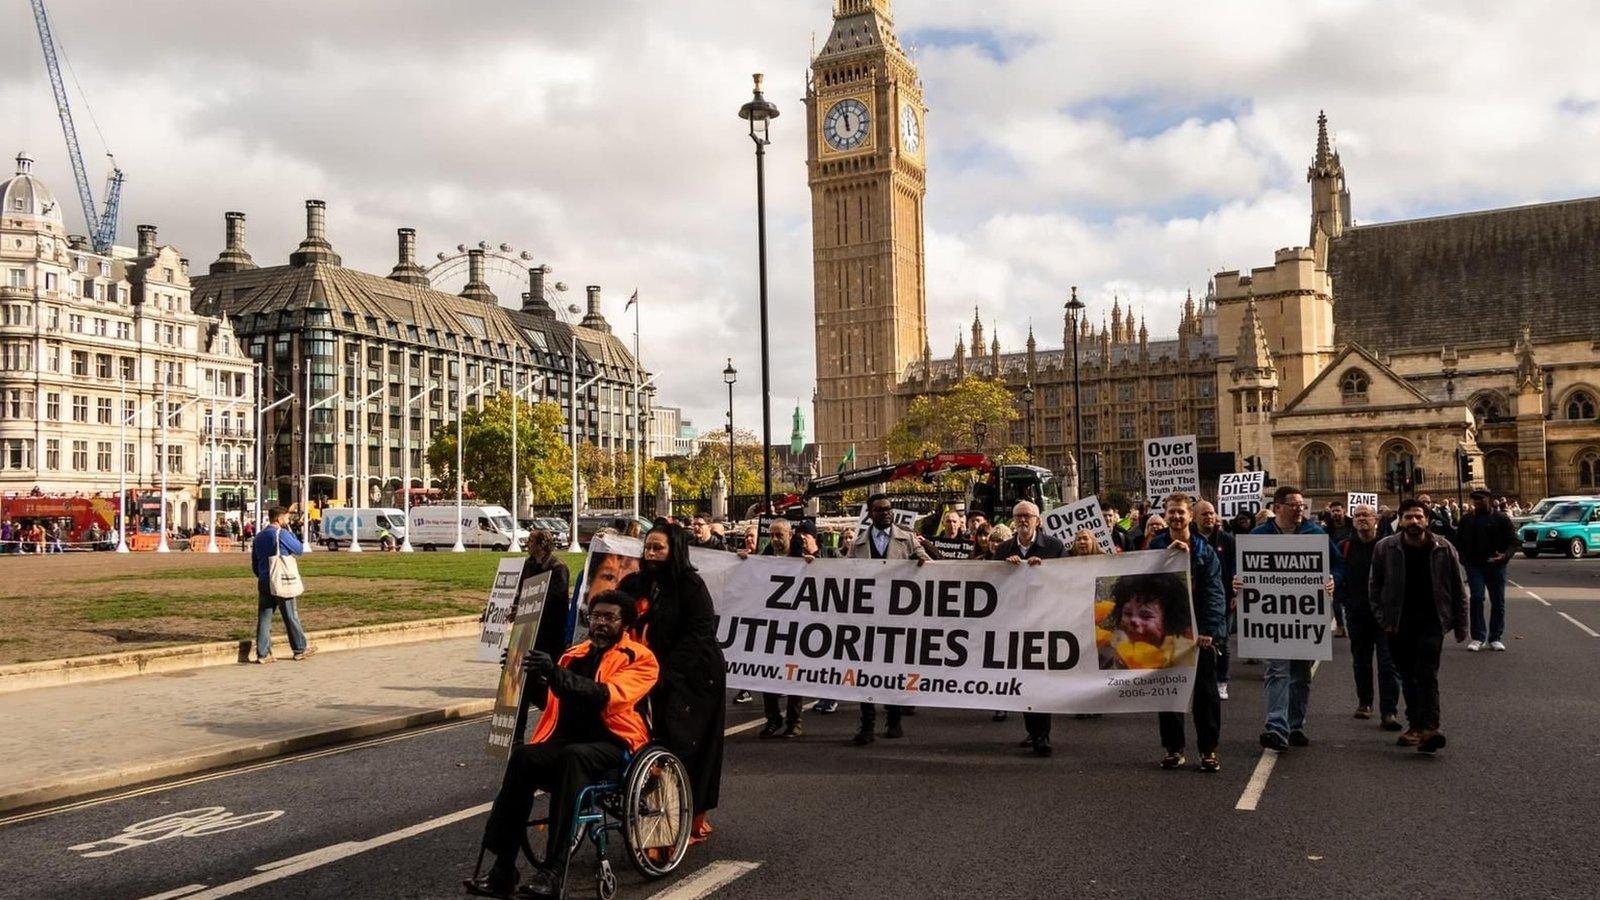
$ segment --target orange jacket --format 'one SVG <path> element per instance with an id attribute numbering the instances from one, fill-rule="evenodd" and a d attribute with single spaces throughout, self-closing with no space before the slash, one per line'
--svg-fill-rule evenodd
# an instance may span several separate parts
<path id="1" fill-rule="evenodd" d="M 655 656 L 645 645 L 624 634 L 602 661 L 594 679 L 609 689 L 610 699 L 602 715 L 603 725 L 625 742 L 631 751 L 636 751 L 648 741 L 649 735 L 645 721 L 636 708 L 637 704 L 647 697 L 658 681 L 659 667 Z M 560 711 L 560 702 L 555 693 L 547 690 L 546 706 L 529 743 L 538 743 L 549 739 L 555 731 Z M 560 657 L 558 665 L 566 668 L 570 661 L 590 653 L 591 643 L 584 641 L 572 647 Z"/>

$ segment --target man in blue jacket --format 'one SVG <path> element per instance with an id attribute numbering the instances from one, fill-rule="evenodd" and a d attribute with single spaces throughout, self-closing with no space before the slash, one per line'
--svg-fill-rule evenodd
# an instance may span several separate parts
<path id="1" fill-rule="evenodd" d="M 315 651 L 309 644 L 296 612 L 296 599 L 273 596 L 270 581 L 271 560 L 278 555 L 300 556 L 304 550 L 303 545 L 286 526 L 288 514 L 284 508 L 274 506 L 268 512 L 269 524 L 256 535 L 251 544 L 252 570 L 258 582 L 258 618 L 256 640 L 256 662 L 262 664 L 273 662 L 270 637 L 273 608 L 281 608 L 292 651 L 294 660 L 303 660 Z"/>
<path id="2" fill-rule="evenodd" d="M 1164 500 L 1167 529 L 1150 540 L 1149 550 L 1167 549 L 1189 553 L 1191 594 L 1196 620 L 1196 639 L 1198 657 L 1192 701 L 1197 743 L 1200 754 L 1200 771 L 1208 773 L 1220 772 L 1220 763 L 1216 750 L 1219 741 L 1221 706 L 1217 682 L 1217 646 L 1227 638 L 1227 615 L 1220 558 L 1203 537 L 1192 528 L 1192 500 L 1186 493 L 1173 493 Z M 1184 764 L 1185 731 L 1183 713 L 1163 712 L 1159 714 L 1160 735 L 1166 753 L 1160 763 L 1164 769 L 1178 769 Z"/>
<path id="3" fill-rule="evenodd" d="M 1306 710 L 1309 700 L 1312 664 L 1311 660 L 1267 660 L 1265 676 L 1266 726 L 1260 737 L 1261 746 L 1283 753 L 1292 746 L 1305 748 L 1310 742 L 1304 730 Z M 1317 534 L 1326 536 L 1326 532 L 1306 515 L 1307 505 L 1298 486 L 1282 485 L 1275 490 L 1272 503 L 1273 518 L 1252 530 L 1250 534 Z M 1335 581 L 1343 577 L 1343 558 L 1337 545 L 1328 537 L 1331 577 L 1324 582 L 1324 591 L 1331 599 L 1335 589 Z"/>

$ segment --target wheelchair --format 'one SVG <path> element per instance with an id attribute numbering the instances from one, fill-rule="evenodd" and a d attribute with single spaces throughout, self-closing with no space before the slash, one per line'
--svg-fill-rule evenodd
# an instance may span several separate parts
<path id="1" fill-rule="evenodd" d="M 626 754 L 623 766 L 582 789 L 575 799 L 576 810 L 557 897 L 566 897 L 566 881 L 574 858 L 585 841 L 594 847 L 598 863 L 594 894 L 601 900 L 613 900 L 619 884 L 608 853 L 614 835 L 620 836 L 629 862 L 644 879 L 657 879 L 674 871 L 684 858 L 689 841 L 693 814 L 692 790 L 686 767 L 678 757 L 658 744 L 647 744 L 635 753 Z M 525 831 L 521 850 L 536 867 L 544 864 Z M 548 827 L 548 813 L 540 817 L 536 800 L 535 814 L 527 826 L 540 831 Z M 481 847 L 473 877 L 481 875 L 485 852 Z M 540 790 L 548 804 L 550 797 Z"/>

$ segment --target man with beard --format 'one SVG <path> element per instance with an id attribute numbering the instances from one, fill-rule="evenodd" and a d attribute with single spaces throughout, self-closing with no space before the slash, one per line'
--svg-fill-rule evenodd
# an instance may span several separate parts
<path id="1" fill-rule="evenodd" d="M 851 544 L 848 553 L 849 558 L 884 559 L 915 559 L 922 563 L 930 559 L 911 532 L 893 523 L 893 503 L 885 494 L 877 493 L 868 498 L 868 527 L 862 530 Z M 864 746 L 875 741 L 876 706 L 872 703 L 860 703 L 860 727 L 851 742 L 858 746 Z M 888 705 L 885 737 L 891 739 L 903 737 L 902 718 L 906 711 L 904 706 Z"/>
<path id="2" fill-rule="evenodd" d="M 571 648 L 557 661 L 541 650 L 530 650 L 524 660 L 525 670 L 549 686 L 543 712 L 529 743 L 515 747 L 485 827 L 482 846 L 496 857 L 486 875 L 464 882 L 469 894 L 510 898 L 520 879 L 516 864 L 533 805 L 535 788 L 550 793 L 545 861 L 522 892 L 535 897 L 558 896 L 563 883 L 577 793 L 606 772 L 621 767 L 626 753 L 639 750 L 650 738 L 644 721 L 636 707 L 657 685 L 659 669 L 655 654 L 626 634 L 635 621 L 633 600 L 619 591 L 605 591 L 589 601 L 589 638 Z"/>
<path id="3" fill-rule="evenodd" d="M 1492 507 L 1488 490 L 1476 489 L 1470 495 L 1472 508 L 1461 520 L 1454 541 L 1465 565 L 1470 590 L 1471 638 L 1466 649 L 1476 652 L 1486 645 L 1493 651 L 1506 651 L 1503 640 L 1506 602 L 1505 592 L 1507 567 L 1518 545 L 1516 531 L 1508 516 Z M 1484 613 L 1485 592 L 1489 600 L 1490 614 L 1486 623 Z"/>
<path id="4" fill-rule="evenodd" d="M 691 522 L 691 534 L 688 546 L 719 551 L 726 549 L 721 536 L 713 533 L 711 526 L 706 517 L 702 515 L 695 515 Z"/>
<path id="5" fill-rule="evenodd" d="M 1379 539 L 1376 511 L 1370 505 L 1360 504 L 1354 508 L 1354 534 L 1340 545 L 1345 561 L 1344 577 L 1337 584 L 1336 596 L 1346 609 L 1358 706 L 1354 716 L 1359 719 L 1371 719 L 1373 711 L 1373 664 L 1375 655 L 1377 666 L 1377 696 L 1382 726 L 1385 730 L 1399 731 L 1398 709 L 1400 681 L 1392 660 L 1388 640 L 1373 613 L 1370 590 L 1370 582 L 1374 552 Z"/>
<path id="6" fill-rule="evenodd" d="M 1427 508 L 1417 498 L 1401 502 L 1398 534 L 1380 540 L 1374 551 L 1371 580 L 1371 600 L 1374 613 L 1390 642 L 1391 652 L 1401 679 L 1410 727 L 1397 741 L 1398 746 L 1415 746 L 1419 752 L 1433 754 L 1447 743 L 1441 731 L 1438 674 L 1444 634 L 1452 631 L 1458 644 L 1468 639 L 1468 593 L 1456 548 L 1429 529 Z"/>

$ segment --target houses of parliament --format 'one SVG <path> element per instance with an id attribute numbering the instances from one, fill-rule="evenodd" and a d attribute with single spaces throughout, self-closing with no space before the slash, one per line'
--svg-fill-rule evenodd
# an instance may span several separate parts
<path id="1" fill-rule="evenodd" d="M 1142 438 L 1195 433 L 1202 451 L 1232 452 L 1238 468 L 1252 456 L 1279 481 L 1300 484 L 1312 498 L 1331 499 L 1348 490 L 1373 490 L 1394 501 L 1385 476 L 1398 470 L 1414 477 L 1410 491 L 1454 491 L 1465 458 L 1468 485 L 1531 499 L 1555 492 L 1600 492 L 1600 319 L 1600 197 L 1375 224 L 1354 224 L 1344 166 L 1320 115 L 1308 173 L 1310 224 L 1303 244 L 1276 250 L 1267 267 L 1214 273 L 1204 297 L 1189 297 L 1177 322 L 1160 337 L 1118 297 L 1104 322 L 1063 317 L 1060 342 L 1041 346 L 1031 329 L 1023 348 L 1003 348 L 977 315 L 949 356 L 935 356 L 928 340 L 923 209 L 927 175 L 922 82 L 894 32 L 890 0 L 835 0 L 832 30 L 812 61 L 806 99 L 812 203 L 817 377 L 815 416 L 820 467 L 830 471 L 853 449 L 861 461 L 879 458 L 888 432 L 917 396 L 946 392 L 967 375 L 1000 380 L 1013 392 L 1020 415 L 1009 436 L 989 436 L 990 446 L 1032 444 L 1033 460 L 1097 489 L 1142 488 Z M 1084 461 L 1073 459 L 1073 330 L 1077 331 Z"/>

